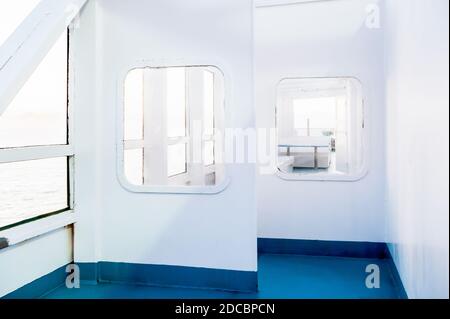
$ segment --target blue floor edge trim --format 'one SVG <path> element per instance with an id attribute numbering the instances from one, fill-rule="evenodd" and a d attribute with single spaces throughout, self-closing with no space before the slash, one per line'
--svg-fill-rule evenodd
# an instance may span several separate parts
<path id="1" fill-rule="evenodd" d="M 213 269 L 178 266 L 154 265 L 102 262 L 97 263 L 76 263 L 80 267 L 81 281 L 86 283 L 111 282 L 173 287 L 197 288 L 241 292 L 256 292 L 258 283 L 257 272 Z M 371 258 L 388 259 L 390 266 L 392 278 L 398 290 L 399 298 L 404 299 L 408 298 L 396 266 L 387 245 L 383 243 L 328 242 L 319 241 L 276 239 L 260 238 L 258 242 L 258 254 L 282 254 L 362 258 Z M 0 299 L 29 299 L 42 297 L 51 291 L 63 285 L 67 276 L 65 265 L 8 294 Z"/>
<path id="2" fill-rule="evenodd" d="M 256 292 L 258 283 L 256 271 L 241 271 L 179 266 L 125 263 L 113 262 L 100 262 L 98 263 L 79 263 L 81 278 L 82 281 L 92 282 L 94 280 L 99 282 L 120 283 L 125 283 L 156 286 L 196 288 L 243 292 Z"/>
<path id="3" fill-rule="evenodd" d="M 247 292 L 252 293 L 256 292 L 258 287 L 257 272 L 201 268 L 178 266 L 137 264 L 108 262 L 101 262 L 97 263 L 76 263 L 79 267 L 81 284 L 95 284 L 99 282 L 122 283 L 167 287 L 206 289 L 245 293 Z M 67 264 L 61 267 L 4 296 L 0 299 L 35 299 L 43 296 L 64 284 L 67 276 L 66 270 Z"/>
<path id="4" fill-rule="evenodd" d="M 258 238 L 258 254 L 283 254 L 298 255 L 321 256 L 339 257 L 360 258 L 371 258 L 384 259 L 389 258 L 389 251 L 386 243 L 361 242 L 339 241 L 302 240 L 292 239 L 284 239 Z"/>
<path id="5" fill-rule="evenodd" d="M 80 278 L 81 282 L 83 282 L 93 284 L 97 283 L 98 281 L 99 276 L 98 271 L 98 263 L 88 262 L 78 262 L 75 264 L 77 264 L 80 270 Z"/>
<path id="6" fill-rule="evenodd" d="M 400 275 L 397 267 L 392 256 L 390 249 L 389 250 L 389 247 L 387 252 L 390 265 L 391 272 L 392 278 L 395 283 L 397 287 L 399 298 L 400 299 L 409 299 L 408 295 L 404 286 Z"/>
<path id="7" fill-rule="evenodd" d="M 66 269 L 67 265 L 65 265 L 43 276 L 4 296 L 0 299 L 34 299 L 39 298 L 43 296 L 53 290 L 61 286 L 65 281 L 67 276 Z"/>

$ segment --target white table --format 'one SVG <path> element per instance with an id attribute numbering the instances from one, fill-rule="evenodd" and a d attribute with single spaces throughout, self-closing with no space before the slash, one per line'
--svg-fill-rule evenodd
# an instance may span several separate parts
<path id="1" fill-rule="evenodd" d="M 314 168 L 317 169 L 318 167 L 318 148 L 331 148 L 331 137 L 310 137 L 306 136 L 304 137 L 296 137 L 290 138 L 280 139 L 278 146 L 280 148 L 287 148 L 287 156 L 290 156 L 291 148 L 314 148 Z"/>

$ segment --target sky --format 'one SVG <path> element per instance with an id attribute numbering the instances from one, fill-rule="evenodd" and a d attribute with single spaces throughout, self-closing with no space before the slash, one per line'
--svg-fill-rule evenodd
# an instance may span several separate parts
<path id="1" fill-rule="evenodd" d="M 67 40 L 65 31 L 47 55 L 21 89 L 5 111 L 0 117 L 0 147 L 12 147 L 49 144 L 65 144 L 66 136 L 67 84 Z M 31 12 L 41 0 L 0 0 L 0 52 L 1 46 L 20 24 Z"/>
<path id="2" fill-rule="evenodd" d="M 41 0 L 0 0 L 0 47 L 5 41 L 14 31 L 20 24 L 31 12 L 37 5 Z"/>
<path id="3" fill-rule="evenodd" d="M 326 98 L 295 99 L 293 103 L 294 111 L 294 128 L 306 128 L 308 118 L 310 121 L 310 128 L 323 128 L 336 129 L 336 97 L 328 97 Z"/>
<path id="4" fill-rule="evenodd" d="M 66 90 L 67 68 L 67 43 L 66 36 L 62 35 L 5 111 L 0 117 L 0 148 L 49 144 L 65 144 L 66 138 Z M 49 159 L 9 163 L 0 165 L 0 227 L 67 207 L 67 162 L 65 157 Z M 0 53 L 4 43 L 9 37 L 38 4 L 41 0 L 0 0 Z"/>

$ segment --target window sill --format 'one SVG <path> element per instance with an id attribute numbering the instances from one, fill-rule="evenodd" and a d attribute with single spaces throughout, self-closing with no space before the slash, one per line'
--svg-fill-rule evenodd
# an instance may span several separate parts
<path id="1" fill-rule="evenodd" d="M 76 214 L 71 210 L 65 212 L 28 223 L 9 229 L 0 232 L 0 238 L 4 238 L 7 240 L 7 244 L 5 248 L 13 246 L 21 243 L 28 240 L 67 226 L 76 223 Z"/>
<path id="2" fill-rule="evenodd" d="M 136 185 L 129 183 L 125 176 L 119 173 L 118 179 L 121 186 L 128 191 L 134 193 L 141 193 L 164 194 L 182 194 L 213 195 L 218 194 L 224 191 L 228 186 L 230 182 L 230 178 L 226 177 L 222 182 L 213 186 L 156 186 Z"/>
<path id="3" fill-rule="evenodd" d="M 367 176 L 368 172 L 367 168 L 363 169 L 360 173 L 355 174 L 351 174 L 345 175 L 323 173 L 313 174 L 286 173 L 277 168 L 276 175 L 281 179 L 288 181 L 307 181 L 311 182 L 315 181 L 322 182 L 357 182 L 361 180 Z"/>

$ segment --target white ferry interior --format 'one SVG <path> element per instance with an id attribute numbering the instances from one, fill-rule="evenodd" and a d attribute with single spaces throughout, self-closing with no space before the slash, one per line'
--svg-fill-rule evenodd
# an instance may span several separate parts
<path id="1" fill-rule="evenodd" d="M 0 0 L 0 299 L 218 299 L 449 299 L 449 1 L 442 0 Z"/>

